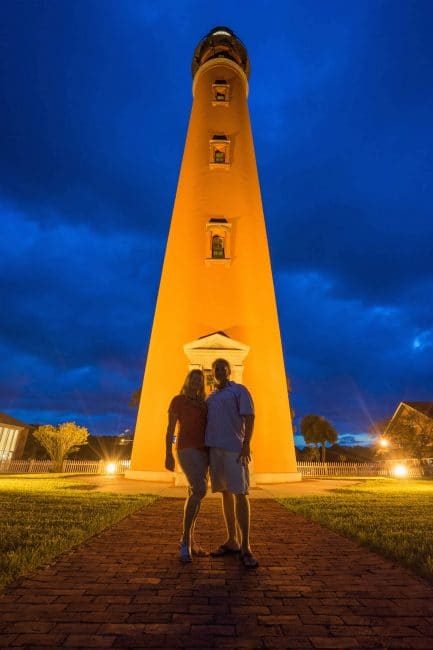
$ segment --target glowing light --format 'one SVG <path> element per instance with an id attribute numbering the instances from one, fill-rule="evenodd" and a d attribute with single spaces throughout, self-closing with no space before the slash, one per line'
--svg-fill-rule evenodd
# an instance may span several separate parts
<path id="1" fill-rule="evenodd" d="M 380 446 L 384 448 L 387 448 L 389 445 L 389 441 L 385 438 L 381 438 L 379 442 Z"/>
<path id="2" fill-rule="evenodd" d="M 412 348 L 415 350 L 421 351 L 425 349 L 425 348 L 429 348 L 433 347 L 433 330 L 426 330 L 421 332 L 413 338 L 412 343 Z"/>
<path id="3" fill-rule="evenodd" d="M 398 464 L 394 466 L 393 471 L 394 475 L 398 478 L 404 478 L 408 475 L 408 470 L 406 466 L 402 464 Z"/>
<path id="4" fill-rule="evenodd" d="M 111 475 L 116 473 L 116 463 L 111 462 L 106 464 L 106 473 Z"/>

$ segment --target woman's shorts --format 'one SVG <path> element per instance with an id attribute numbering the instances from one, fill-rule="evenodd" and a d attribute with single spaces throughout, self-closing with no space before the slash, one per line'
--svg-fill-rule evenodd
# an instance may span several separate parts
<path id="1" fill-rule="evenodd" d="M 209 450 L 210 474 L 212 492 L 230 492 L 234 494 L 242 494 L 247 495 L 249 492 L 249 472 L 248 465 L 243 465 L 238 462 L 239 452 L 234 452 L 212 446 Z"/>
<path id="2" fill-rule="evenodd" d="M 177 452 L 179 463 L 187 479 L 189 486 L 189 493 L 198 496 L 201 500 L 206 495 L 208 479 L 208 469 L 209 463 L 207 451 L 201 449 L 191 448 L 186 448 L 182 449 L 178 449 Z"/>

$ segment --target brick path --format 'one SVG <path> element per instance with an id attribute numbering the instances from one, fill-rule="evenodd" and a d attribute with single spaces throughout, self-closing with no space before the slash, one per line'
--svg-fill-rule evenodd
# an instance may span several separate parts
<path id="1" fill-rule="evenodd" d="M 10 587 L 0 597 L 0 646 L 28 648 L 101 648 L 105 647 L 188 648 L 404 648 L 433 649 L 433 588 L 406 571 L 330 531 L 287 511 L 273 500 L 252 500 L 252 543 L 261 563 L 257 571 L 247 572 L 236 557 L 197 559 L 193 565 L 181 566 L 175 557 L 182 512 L 182 501 L 165 497 L 59 558 L 57 562 L 34 573 Z M 208 547 L 217 545 L 223 538 L 223 523 L 218 499 L 206 499 L 203 505 L 198 526 L 203 544 Z"/>

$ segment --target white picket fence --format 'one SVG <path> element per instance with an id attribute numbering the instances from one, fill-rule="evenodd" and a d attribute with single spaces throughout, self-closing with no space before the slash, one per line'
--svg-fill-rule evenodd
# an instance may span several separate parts
<path id="1" fill-rule="evenodd" d="M 122 474 L 130 467 L 130 460 L 107 461 L 101 460 L 86 460 L 66 459 L 62 465 L 62 473 L 87 474 L 103 474 L 107 473 L 107 466 L 109 463 L 112 465 L 110 474 Z M 0 473 L 6 474 L 47 473 L 54 471 L 54 462 L 50 460 L 33 460 L 8 460 L 0 461 Z"/>
<path id="2" fill-rule="evenodd" d="M 395 464 L 390 462 L 374 463 L 361 463 L 339 462 L 328 463 L 312 462 L 297 462 L 297 471 L 305 478 L 346 477 L 384 477 L 393 476 L 393 468 Z M 62 463 L 62 473 L 85 474 L 104 474 L 108 473 L 107 467 L 109 463 L 112 465 L 110 473 L 115 474 L 123 474 L 130 466 L 130 460 L 109 461 L 99 460 L 94 461 L 67 459 Z M 2 460 L 0 464 L 0 474 L 48 473 L 53 471 L 54 467 L 53 461 L 47 460 Z M 405 463 L 409 478 L 417 478 L 422 476 L 422 472 L 418 463 Z"/>
<path id="3" fill-rule="evenodd" d="M 394 476 L 394 467 L 398 461 L 391 461 L 378 463 L 361 463 L 339 462 L 326 463 L 314 462 L 297 462 L 297 468 L 304 478 L 347 477 L 385 477 Z M 417 478 L 422 476 L 422 472 L 419 464 L 408 463 L 404 463 L 407 470 L 407 478 Z"/>

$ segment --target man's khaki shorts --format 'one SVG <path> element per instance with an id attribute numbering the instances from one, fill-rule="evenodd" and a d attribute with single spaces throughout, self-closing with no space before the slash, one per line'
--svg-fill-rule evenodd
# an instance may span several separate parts
<path id="1" fill-rule="evenodd" d="M 248 465 L 243 465 L 238 462 L 239 452 L 234 452 L 215 447 L 209 448 L 210 475 L 212 492 L 230 492 L 234 494 L 242 494 L 247 495 L 249 492 L 249 472 Z"/>

